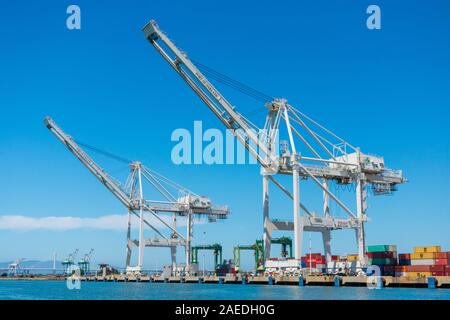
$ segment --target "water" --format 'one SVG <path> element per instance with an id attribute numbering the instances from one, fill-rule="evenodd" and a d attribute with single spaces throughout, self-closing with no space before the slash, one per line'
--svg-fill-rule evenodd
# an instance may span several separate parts
<path id="1" fill-rule="evenodd" d="M 284 300 L 293 299 L 304 300 L 315 299 L 360 300 L 393 299 L 397 300 L 428 299 L 450 300 L 450 289 L 402 288 L 385 288 L 378 290 L 371 290 L 365 287 L 311 287 L 285 286 L 212 284 L 147 283 L 95 282 L 82 282 L 79 290 L 68 290 L 65 281 L 38 281 L 12 280 L 10 281 L 0 281 L 0 300 L 17 299 L 63 299 L 67 300 L 100 299 L 116 299 L 120 300 L 137 299 L 174 299 L 178 300 L 187 299 L 201 300 L 206 299 L 222 299 L 226 300 L 233 299 L 245 300 L 262 299 L 279 299 Z"/>

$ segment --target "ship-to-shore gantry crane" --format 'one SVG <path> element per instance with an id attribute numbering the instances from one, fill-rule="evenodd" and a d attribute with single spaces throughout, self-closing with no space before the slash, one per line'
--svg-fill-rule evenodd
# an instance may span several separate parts
<path id="1" fill-rule="evenodd" d="M 186 272 L 189 273 L 191 262 L 191 246 L 193 235 L 194 217 L 206 217 L 210 223 L 220 219 L 226 219 L 231 211 L 226 206 L 214 207 L 210 199 L 206 197 L 198 195 L 145 166 L 140 161 L 131 161 L 124 159 L 130 166 L 130 173 L 126 182 L 122 184 L 111 176 L 92 159 L 71 136 L 65 133 L 50 117 L 45 117 L 44 124 L 69 150 L 128 210 L 126 257 L 126 271 L 133 273 L 140 273 L 143 267 L 145 247 L 167 247 L 171 249 L 172 267 L 174 271 L 176 266 L 176 249 L 179 245 L 185 248 L 186 260 Z M 163 200 L 146 199 L 144 195 L 144 181 L 161 196 Z M 131 232 L 132 216 L 137 216 L 139 229 L 138 239 L 131 239 Z M 178 230 L 177 217 L 184 217 L 186 221 L 186 234 L 184 235 Z M 131 266 L 132 249 L 138 247 L 138 260 L 136 266 Z M 146 238 L 143 231 L 152 230 L 155 236 Z M 171 221 L 164 220 L 164 215 L 171 215 Z M 169 229 L 170 235 L 165 234 L 163 229 Z M 153 220 L 149 222 L 148 216 L 152 216 Z M 115 156 L 116 159 L 123 159 Z"/>
<path id="2" fill-rule="evenodd" d="M 331 231 L 339 229 L 355 229 L 360 264 L 365 264 L 365 241 L 364 224 L 367 220 L 367 186 L 371 185 L 375 194 L 386 194 L 395 191 L 397 185 L 406 182 L 401 171 L 395 171 L 385 167 L 383 158 L 362 153 L 359 148 L 355 147 L 290 104 L 286 99 L 267 97 L 266 101 L 267 115 L 265 123 L 262 128 L 256 126 L 234 107 L 210 81 L 206 75 L 225 84 L 236 87 L 239 83 L 191 59 L 172 42 L 165 33 L 161 31 L 156 22 L 152 20 L 142 28 L 145 37 L 156 50 L 199 97 L 225 126 L 249 152 L 260 163 L 263 183 L 263 236 L 265 261 L 270 258 L 270 247 L 273 230 L 287 230 L 294 231 L 294 255 L 299 265 L 302 252 L 303 231 L 321 232 L 327 261 L 331 261 Z M 283 221 L 271 219 L 269 215 L 269 181 L 279 188 L 292 200 L 293 210 L 293 221 Z M 308 209 L 300 197 L 300 179 L 312 180 L 323 193 L 323 209 L 320 215 Z M 329 181 L 345 185 L 354 185 L 356 190 L 356 204 L 353 209 L 330 190 Z M 348 218 L 335 218 L 330 211 L 330 201 L 334 201 L 347 214 Z M 292 189 L 285 186 L 275 178 L 279 175 L 292 175 Z M 287 139 L 286 145 L 280 150 L 277 144 L 280 138 Z M 255 94 L 255 90 L 244 86 L 243 90 Z"/>

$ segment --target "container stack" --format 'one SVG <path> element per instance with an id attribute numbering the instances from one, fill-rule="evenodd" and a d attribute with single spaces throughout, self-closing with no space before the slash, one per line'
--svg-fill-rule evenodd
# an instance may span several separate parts
<path id="1" fill-rule="evenodd" d="M 395 276 L 395 267 L 398 263 L 397 249 L 396 245 L 373 245 L 367 247 L 366 254 L 368 261 L 368 265 L 375 265 L 379 267 L 382 275 L 389 276 Z"/>
<path id="2" fill-rule="evenodd" d="M 311 269 L 311 272 L 315 273 L 319 273 L 323 272 L 323 269 L 326 268 L 326 258 L 320 253 L 313 253 L 309 254 L 305 255 L 307 256 L 302 257 L 302 267 L 306 268 L 307 269 Z"/>
<path id="3" fill-rule="evenodd" d="M 324 273 L 327 271 L 328 265 L 327 267 L 326 257 L 320 253 L 313 253 L 309 254 L 304 255 L 301 260 L 302 266 L 302 268 L 311 269 L 312 274 L 313 273 Z M 337 261 L 339 261 L 339 256 L 335 255 L 331 255 L 331 262 L 333 263 Z"/>
<path id="4" fill-rule="evenodd" d="M 449 266 L 450 252 L 442 252 L 440 246 L 424 246 L 422 247 L 415 247 L 412 254 L 403 254 L 399 255 L 400 259 L 400 266 L 396 267 L 396 276 L 420 277 L 437 276 L 450 276 L 450 268 Z"/>

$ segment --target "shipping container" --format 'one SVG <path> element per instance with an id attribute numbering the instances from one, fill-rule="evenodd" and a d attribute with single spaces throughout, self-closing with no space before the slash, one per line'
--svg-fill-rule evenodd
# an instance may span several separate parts
<path id="1" fill-rule="evenodd" d="M 411 260 L 407 259 L 409 260 L 399 260 L 398 264 L 404 266 L 411 265 Z"/>
<path id="2" fill-rule="evenodd" d="M 435 260 L 433 259 L 412 259 L 411 261 L 411 265 L 413 266 L 424 265 L 428 265 L 430 266 L 435 264 Z"/>
<path id="3" fill-rule="evenodd" d="M 415 265 L 417 266 L 405 266 L 407 272 L 431 272 L 431 266 L 419 265 Z"/>
<path id="4" fill-rule="evenodd" d="M 419 278 L 432 276 L 432 273 L 430 272 L 408 272 L 407 271 L 406 276 L 409 277 Z"/>
<path id="5" fill-rule="evenodd" d="M 367 246 L 367 252 L 388 252 L 386 251 L 396 252 L 397 250 L 397 246 L 395 245 L 373 245 L 371 246 Z"/>
<path id="6" fill-rule="evenodd" d="M 445 266 L 443 265 L 432 265 L 434 266 L 430 266 L 430 271 L 433 272 L 445 272 Z"/>
<path id="7" fill-rule="evenodd" d="M 421 247 L 414 247 L 414 253 L 432 253 L 441 252 L 441 246 L 425 246 Z"/>
<path id="8" fill-rule="evenodd" d="M 361 263 L 359 261 L 355 261 L 351 262 L 347 261 L 346 264 L 346 268 L 352 271 L 353 272 L 357 273 L 363 270 Z"/>
<path id="9" fill-rule="evenodd" d="M 436 252 L 435 254 L 435 258 L 438 259 L 444 259 L 448 260 L 450 257 L 448 252 Z"/>
<path id="10" fill-rule="evenodd" d="M 448 260 L 446 259 L 434 259 L 434 264 L 437 265 L 442 265 L 444 266 L 448 264 Z"/>
<path id="11" fill-rule="evenodd" d="M 386 258 L 382 258 L 378 259 L 374 258 L 375 259 L 368 259 L 369 266 L 370 265 L 393 265 L 397 264 L 397 263 L 396 259 Z"/>
<path id="12" fill-rule="evenodd" d="M 317 259 L 322 257 L 322 254 L 320 253 L 310 253 L 312 254 L 307 253 L 309 254 L 305 254 L 305 258 L 312 258 Z"/>
<path id="13" fill-rule="evenodd" d="M 434 271 L 436 272 L 432 272 L 432 276 L 444 276 L 447 274 L 443 271 L 438 272 L 440 271 Z"/>
<path id="14" fill-rule="evenodd" d="M 346 268 L 346 262 L 336 261 L 332 261 L 327 264 L 327 268 L 329 272 L 343 272 Z"/>
<path id="15" fill-rule="evenodd" d="M 401 260 L 409 260 L 411 259 L 411 255 L 408 253 L 401 253 L 403 254 L 398 254 L 398 259 Z"/>
<path id="16" fill-rule="evenodd" d="M 435 253 L 433 252 L 424 252 L 422 253 L 412 253 L 411 256 L 411 260 L 416 259 L 434 259 L 435 257 Z"/>
<path id="17" fill-rule="evenodd" d="M 369 259 L 377 258 L 375 259 L 382 258 L 396 258 L 394 252 L 367 252 L 366 255 Z"/>
<path id="18" fill-rule="evenodd" d="M 394 268 L 395 272 L 406 272 L 406 266 L 395 266 Z"/>
<path id="19" fill-rule="evenodd" d="M 356 261 L 358 261 L 359 256 L 357 255 L 347 255 L 347 261 L 351 262 Z"/>

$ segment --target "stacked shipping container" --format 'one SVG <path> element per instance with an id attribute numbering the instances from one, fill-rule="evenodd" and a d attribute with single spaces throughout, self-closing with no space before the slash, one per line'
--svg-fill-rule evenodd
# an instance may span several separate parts
<path id="1" fill-rule="evenodd" d="M 399 255 L 400 266 L 396 266 L 395 275 L 398 276 L 418 277 L 439 276 L 450 276 L 450 252 L 442 252 L 440 246 L 426 246 L 424 247 L 415 247 L 412 254 L 403 254 Z"/>
<path id="2" fill-rule="evenodd" d="M 366 254 L 368 261 L 368 265 L 374 265 L 379 267 L 382 275 L 391 276 L 395 276 L 395 266 L 398 264 L 397 249 L 396 245 L 373 245 L 367 247 Z"/>
<path id="3" fill-rule="evenodd" d="M 413 253 L 404 253 L 398 254 L 396 245 L 373 245 L 366 248 L 366 254 L 368 265 L 375 265 L 379 267 L 382 275 L 391 276 L 425 277 L 430 276 L 450 276 L 450 252 L 442 252 L 440 246 L 435 246 L 415 247 Z M 302 268 L 308 269 L 313 273 L 325 273 L 350 272 L 357 273 L 365 270 L 360 264 L 357 254 L 351 254 L 344 256 L 339 256 L 333 255 L 330 262 L 327 264 L 325 256 L 319 253 L 311 253 L 302 257 L 301 262 Z"/>

